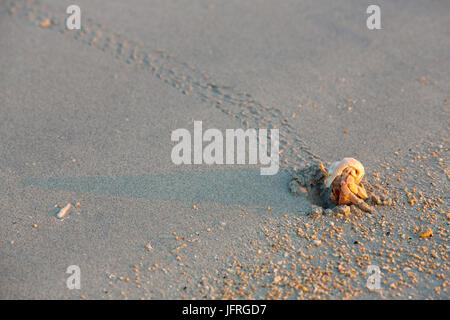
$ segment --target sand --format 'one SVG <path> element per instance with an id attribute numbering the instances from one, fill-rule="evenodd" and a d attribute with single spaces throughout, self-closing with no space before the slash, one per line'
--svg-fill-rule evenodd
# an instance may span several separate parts
<path id="1" fill-rule="evenodd" d="M 450 66 L 450 5 L 448 1 L 381 1 L 383 30 L 368 31 L 364 4 L 357 1 L 282 1 L 175 2 L 169 1 L 80 1 L 84 31 L 68 31 L 64 29 L 65 9 L 70 3 L 49 0 L 23 1 L 0 0 L 0 245 L 0 299 L 216 299 L 220 298 L 359 299 L 449 299 L 449 203 L 448 133 Z M 204 128 L 279 128 L 281 170 L 276 176 L 260 176 L 258 165 L 174 165 L 171 160 L 171 131 L 180 128 L 192 129 L 194 120 L 202 120 Z M 367 182 L 388 193 L 394 204 L 380 207 L 372 214 L 356 210 L 348 215 L 311 215 L 315 201 L 306 193 L 291 194 L 289 185 L 296 170 L 321 162 L 326 166 L 345 157 L 355 157 L 365 165 Z M 381 290 L 367 289 L 367 266 L 378 265 L 381 271 Z M 81 289 L 68 290 L 66 269 L 73 264 L 81 269 Z M 62 220 L 57 218 L 58 212 L 70 202 L 74 207 Z"/>

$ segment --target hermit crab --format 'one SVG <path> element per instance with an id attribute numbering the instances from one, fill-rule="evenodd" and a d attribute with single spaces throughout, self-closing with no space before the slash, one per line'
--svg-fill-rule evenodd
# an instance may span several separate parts
<path id="1" fill-rule="evenodd" d="M 364 187 L 361 183 L 361 181 L 365 173 L 364 168 L 360 161 L 353 158 L 344 158 L 343 160 L 332 163 L 324 180 L 325 187 L 331 188 L 330 199 L 335 205 L 349 205 L 353 204 L 366 210 L 367 205 L 363 200 L 368 197 L 367 193 Z"/>

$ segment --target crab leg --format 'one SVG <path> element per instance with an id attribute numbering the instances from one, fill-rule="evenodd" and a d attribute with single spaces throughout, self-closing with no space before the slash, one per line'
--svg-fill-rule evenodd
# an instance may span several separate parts
<path id="1" fill-rule="evenodd" d="M 348 172 L 345 172 L 336 178 L 332 185 L 332 191 L 330 197 L 331 201 L 332 201 L 338 205 L 347 205 L 354 204 L 359 208 L 364 211 L 371 212 L 372 210 L 370 206 L 363 201 L 363 199 L 367 198 L 367 194 L 363 186 L 357 185 L 354 181 L 353 176 L 349 175 Z"/>

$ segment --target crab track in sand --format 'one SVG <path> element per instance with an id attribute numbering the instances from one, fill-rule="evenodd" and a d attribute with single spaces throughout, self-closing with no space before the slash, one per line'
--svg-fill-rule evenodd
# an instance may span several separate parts
<path id="1" fill-rule="evenodd" d="M 43 29 L 63 34 L 68 37 L 112 55 L 123 62 L 140 66 L 184 95 L 194 95 L 203 102 L 240 121 L 244 128 L 280 128 L 280 160 L 281 170 L 285 170 L 295 165 L 303 165 L 321 160 L 314 154 L 296 132 L 295 128 L 288 123 L 289 116 L 279 109 L 267 106 L 257 101 L 248 93 L 242 90 L 215 83 L 210 76 L 199 70 L 194 66 L 175 57 L 163 51 L 151 48 L 151 44 L 147 44 L 127 38 L 124 36 L 110 31 L 88 17 L 80 30 L 70 31 L 65 28 L 65 14 L 56 15 L 39 1 L 19 1 L 1 0 L 2 9 L 12 16 L 26 21 L 39 28 L 41 22 L 48 20 L 52 23 Z"/>

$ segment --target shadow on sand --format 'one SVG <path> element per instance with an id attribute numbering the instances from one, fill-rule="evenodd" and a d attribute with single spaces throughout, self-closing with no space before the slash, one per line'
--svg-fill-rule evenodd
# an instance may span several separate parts
<path id="1" fill-rule="evenodd" d="M 292 195 L 288 189 L 288 184 L 291 179 L 289 173 L 281 172 L 274 176 L 261 176 L 259 169 L 241 170 L 189 171 L 178 171 L 158 174 L 126 176 L 47 178 L 30 178 L 22 180 L 24 186 L 35 186 L 47 189 L 71 191 L 81 193 L 94 193 L 112 196 L 131 198 L 141 198 L 157 200 L 169 200 L 196 203 L 204 202 L 235 206 L 240 205 L 250 207 L 265 208 L 270 207 L 280 213 L 291 212 L 298 212 L 300 208 L 308 204 L 305 198 Z"/>

